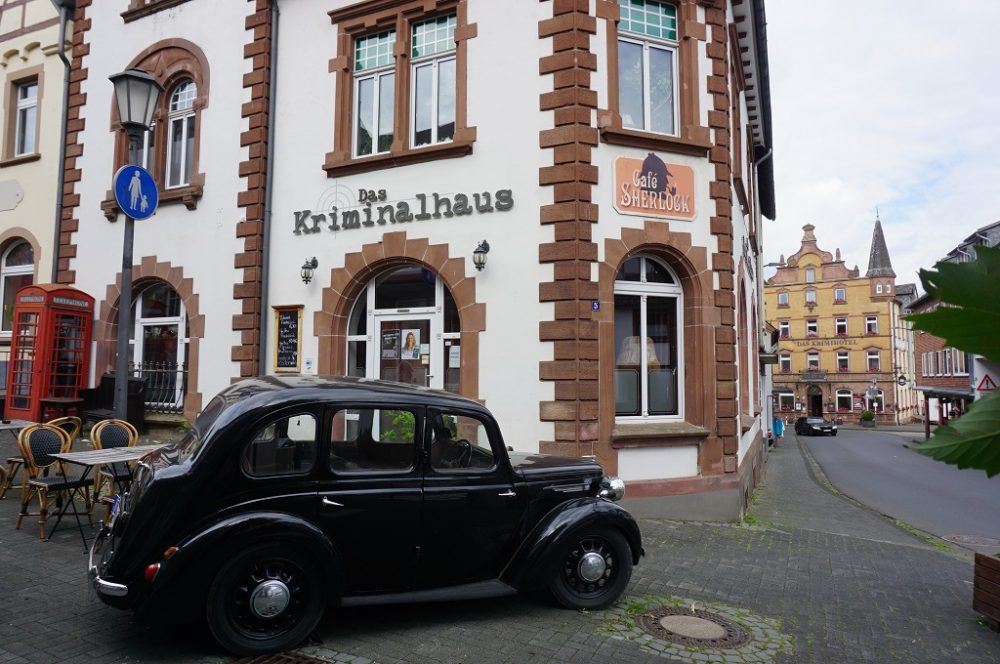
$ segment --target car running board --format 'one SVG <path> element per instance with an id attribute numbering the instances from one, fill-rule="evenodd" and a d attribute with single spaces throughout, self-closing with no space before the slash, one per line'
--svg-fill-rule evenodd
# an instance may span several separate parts
<path id="1" fill-rule="evenodd" d="M 345 597 L 341 598 L 340 603 L 341 607 L 364 606 L 387 604 L 416 603 L 480 599 L 512 595 L 517 593 L 516 589 L 497 579 L 435 589 L 398 593 Z"/>

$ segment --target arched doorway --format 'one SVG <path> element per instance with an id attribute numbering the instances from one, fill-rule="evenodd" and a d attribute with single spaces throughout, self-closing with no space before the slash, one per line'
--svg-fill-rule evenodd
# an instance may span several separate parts
<path id="1" fill-rule="evenodd" d="M 458 310 L 450 291 L 433 271 L 421 265 L 409 264 L 383 271 L 371 279 L 356 299 L 350 315 L 347 339 L 347 374 L 400 382 L 460 392 L 461 330 Z"/>
<path id="2" fill-rule="evenodd" d="M 823 414 L 823 400 L 822 389 L 816 385 L 810 385 L 807 390 L 807 405 L 808 415 L 811 416 L 821 417 Z"/>

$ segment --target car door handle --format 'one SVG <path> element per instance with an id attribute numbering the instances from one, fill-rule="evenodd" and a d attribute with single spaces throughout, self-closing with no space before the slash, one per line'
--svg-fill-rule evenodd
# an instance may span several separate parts
<path id="1" fill-rule="evenodd" d="M 338 502 L 331 500 L 325 496 L 322 500 L 322 504 L 325 506 L 334 507 L 344 507 L 344 505 Z"/>
<path id="2" fill-rule="evenodd" d="M 509 491 L 502 492 L 498 494 L 498 496 L 503 497 L 515 497 L 517 493 L 512 490 L 507 490 Z"/>

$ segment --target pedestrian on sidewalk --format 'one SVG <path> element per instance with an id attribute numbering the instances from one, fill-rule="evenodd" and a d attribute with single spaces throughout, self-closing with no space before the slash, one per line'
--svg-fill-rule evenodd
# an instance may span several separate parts
<path id="1" fill-rule="evenodd" d="M 772 429 L 775 441 L 776 444 L 783 435 L 784 423 L 780 416 L 774 416 L 773 420 Z"/>

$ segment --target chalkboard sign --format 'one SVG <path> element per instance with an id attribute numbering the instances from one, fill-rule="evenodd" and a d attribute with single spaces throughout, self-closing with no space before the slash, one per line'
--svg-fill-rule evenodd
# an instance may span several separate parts
<path id="1" fill-rule="evenodd" d="M 275 370 L 279 372 L 298 372 L 300 368 L 299 350 L 300 346 L 300 337 L 301 307 L 275 309 Z"/>

